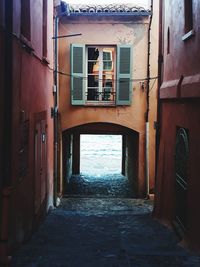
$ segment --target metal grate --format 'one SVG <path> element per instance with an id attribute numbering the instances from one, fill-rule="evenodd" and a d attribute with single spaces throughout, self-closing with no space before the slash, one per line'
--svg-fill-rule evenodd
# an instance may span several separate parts
<path id="1" fill-rule="evenodd" d="M 88 89 L 88 92 L 86 94 L 86 99 L 90 101 L 102 101 L 111 102 L 115 101 L 115 97 L 116 93 L 114 92 L 104 90 L 104 92 L 99 92 L 96 90 L 90 89 L 92 90 Z"/>
<path id="2" fill-rule="evenodd" d="M 177 131 L 176 142 L 175 161 L 176 176 L 180 178 L 184 183 L 187 183 L 187 175 L 188 177 L 187 170 L 187 165 L 189 154 L 189 144 L 187 130 L 183 128 L 179 128 L 178 133 Z"/>
<path id="3" fill-rule="evenodd" d="M 177 131 L 176 140 L 175 159 L 175 163 L 176 185 L 175 187 L 176 191 L 176 201 L 175 220 L 175 224 L 178 229 L 180 233 L 184 233 L 186 231 L 187 227 L 187 201 L 188 179 L 188 169 L 189 147 L 189 134 L 187 129 L 182 128 L 178 128 Z"/>

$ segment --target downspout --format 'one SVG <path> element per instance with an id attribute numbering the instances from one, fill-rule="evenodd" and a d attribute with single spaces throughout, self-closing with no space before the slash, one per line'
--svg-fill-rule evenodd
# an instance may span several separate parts
<path id="1" fill-rule="evenodd" d="M 54 206 L 57 206 L 57 190 L 58 170 L 58 37 L 57 39 L 58 33 L 58 26 L 59 18 L 56 14 L 55 16 L 54 35 L 55 36 L 54 41 L 54 91 L 53 89 L 54 97 L 54 107 L 53 111 L 54 125 Z"/>
<path id="2" fill-rule="evenodd" d="M 65 2 L 61 1 L 61 13 L 54 16 L 54 35 L 52 39 L 54 40 L 54 87 L 53 91 L 54 95 L 54 107 L 52 111 L 52 113 L 54 120 L 54 205 L 55 207 L 59 205 L 60 201 L 57 195 L 58 183 L 58 170 L 59 166 L 58 162 L 59 156 L 58 158 L 59 148 L 59 118 L 58 113 L 59 99 L 59 91 L 58 72 L 59 74 L 58 65 L 58 39 L 82 35 L 80 34 L 73 34 L 58 36 L 58 30 L 59 18 L 66 15 L 69 15 L 68 5 Z"/>
<path id="3" fill-rule="evenodd" d="M 156 173 L 156 177 L 157 179 L 157 174 L 158 156 L 160 139 L 161 119 L 160 121 L 161 114 L 160 95 L 160 88 L 162 83 L 163 75 L 162 71 L 163 65 L 163 36 L 162 32 L 163 26 L 163 0 L 160 0 L 159 3 L 159 34 L 158 53 L 158 84 L 157 99 L 158 103 L 157 108 L 157 116 L 156 139 L 156 167 L 155 165 Z"/>
<path id="4" fill-rule="evenodd" d="M 148 33 L 148 42 L 147 66 L 147 88 L 146 99 L 147 107 L 145 116 L 145 120 L 146 124 L 145 123 L 146 128 L 146 132 L 145 149 L 145 168 L 146 186 L 146 198 L 149 198 L 149 102 L 150 84 L 150 58 L 151 40 L 151 29 L 153 13 L 153 0 L 151 0 L 151 12 L 149 24 Z"/>

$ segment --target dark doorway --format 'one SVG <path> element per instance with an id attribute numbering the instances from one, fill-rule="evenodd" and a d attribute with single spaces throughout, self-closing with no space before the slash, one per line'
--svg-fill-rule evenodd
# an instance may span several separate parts
<path id="1" fill-rule="evenodd" d="M 187 202 L 188 180 L 188 170 L 189 148 L 189 133 L 187 129 L 177 127 L 177 132 L 176 139 L 175 160 L 175 173 L 176 181 L 175 185 L 176 195 L 176 200 L 175 219 L 174 223 L 177 230 L 182 237 L 185 233 L 187 229 Z"/>
<path id="2" fill-rule="evenodd" d="M 41 204 L 45 201 L 47 192 L 47 135 L 46 130 L 47 126 L 46 117 L 46 112 L 42 112 L 35 115 L 35 147 L 34 151 L 35 157 L 34 161 L 35 177 L 35 204 L 34 202 L 35 210 L 35 214 L 39 214 L 40 210 Z"/>

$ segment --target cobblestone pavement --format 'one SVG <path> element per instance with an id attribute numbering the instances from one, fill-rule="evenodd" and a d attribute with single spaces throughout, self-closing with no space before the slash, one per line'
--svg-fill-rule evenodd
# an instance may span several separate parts
<path id="1" fill-rule="evenodd" d="M 108 174 L 110 175 L 98 175 L 94 176 L 88 175 L 73 175 L 70 180 L 66 193 L 69 195 L 90 196 L 99 197 L 134 197 L 134 194 L 129 183 L 128 179 L 124 176 L 120 174 L 112 174 L 114 175 Z"/>
<path id="2" fill-rule="evenodd" d="M 152 208 L 152 202 L 148 200 L 135 199 L 131 198 L 114 198 L 111 193 L 111 197 L 103 197 L 92 195 L 94 197 L 74 197 L 70 196 L 63 198 L 59 207 L 51 212 L 29 242 L 23 245 L 16 253 L 13 257 L 12 266 L 15 267 L 21 266 L 28 267 L 159 267 L 200 267 L 200 257 L 187 251 L 178 245 L 179 241 L 173 232 L 152 218 L 151 214 Z M 75 195 L 75 190 L 71 192 Z"/>

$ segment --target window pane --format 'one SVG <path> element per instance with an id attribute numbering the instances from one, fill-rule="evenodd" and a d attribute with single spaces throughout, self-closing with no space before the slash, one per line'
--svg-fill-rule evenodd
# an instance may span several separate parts
<path id="1" fill-rule="evenodd" d="M 99 87 L 99 76 L 97 75 L 88 75 L 88 87 Z"/>
<path id="2" fill-rule="evenodd" d="M 114 93 L 111 87 L 104 87 L 102 93 L 102 100 L 105 101 L 114 101 L 115 99 L 115 91 Z"/>
<path id="3" fill-rule="evenodd" d="M 104 61 L 103 64 L 103 70 L 112 70 L 112 61 Z"/>
<path id="4" fill-rule="evenodd" d="M 103 75 L 103 87 L 113 87 L 113 77 L 114 79 L 113 75 Z"/>
<path id="5" fill-rule="evenodd" d="M 113 91 L 114 83 L 114 75 L 110 74 L 105 74 L 107 75 L 103 75 L 103 82 L 102 87 L 103 85 L 102 96 L 102 100 L 105 101 L 113 101 L 115 100 L 115 96 L 113 92 L 114 90 Z"/>
<path id="6" fill-rule="evenodd" d="M 99 62 L 97 61 L 89 61 L 88 64 L 88 74 L 93 74 L 99 71 Z"/>
<path id="7" fill-rule="evenodd" d="M 97 61 L 99 58 L 99 52 L 98 48 L 94 47 L 90 47 L 92 48 L 88 48 L 88 60 L 92 60 Z"/>
<path id="8" fill-rule="evenodd" d="M 104 48 L 103 49 L 103 60 L 113 60 L 114 50 L 115 50 L 114 47 L 106 47 Z"/>
<path id="9" fill-rule="evenodd" d="M 30 22 L 31 24 L 30 15 L 30 0 L 21 0 L 21 34 L 25 37 L 30 41 L 31 37 L 31 26 Z"/>
<path id="10" fill-rule="evenodd" d="M 103 51 L 103 60 L 111 60 L 112 59 L 111 55 L 112 51 Z"/>
<path id="11" fill-rule="evenodd" d="M 193 29 L 193 1 L 191 0 L 186 0 L 184 1 L 185 15 L 185 33 L 186 33 Z"/>
<path id="12" fill-rule="evenodd" d="M 99 95 L 98 88 L 88 88 L 87 96 L 87 100 L 95 101 L 99 101 Z"/>
<path id="13" fill-rule="evenodd" d="M 114 74 L 115 51 L 115 47 L 104 47 L 100 46 L 102 47 L 88 47 L 87 64 L 87 73 L 88 77 L 87 82 L 87 92 L 86 99 L 89 101 L 115 101 L 115 97 L 114 88 L 115 87 L 114 80 L 115 75 Z"/>

